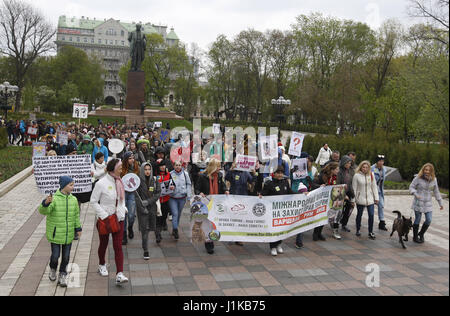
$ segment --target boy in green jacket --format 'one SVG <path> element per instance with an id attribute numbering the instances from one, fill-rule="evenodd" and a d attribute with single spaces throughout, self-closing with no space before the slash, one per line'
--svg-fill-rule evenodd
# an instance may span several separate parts
<path id="1" fill-rule="evenodd" d="M 58 283 L 61 287 L 67 287 L 67 273 L 66 268 L 70 260 L 70 252 L 75 233 L 80 237 L 81 233 L 80 214 L 77 199 L 71 193 L 74 187 L 74 183 L 73 179 L 67 176 L 62 176 L 59 180 L 60 188 L 54 196 L 50 195 L 42 203 L 39 208 L 40 213 L 47 216 L 46 225 L 46 233 L 47 239 L 51 244 L 50 273 L 49 277 L 51 281 L 56 281 L 56 272 L 58 265 L 59 256 L 62 248 L 62 263 L 61 261 Z"/>

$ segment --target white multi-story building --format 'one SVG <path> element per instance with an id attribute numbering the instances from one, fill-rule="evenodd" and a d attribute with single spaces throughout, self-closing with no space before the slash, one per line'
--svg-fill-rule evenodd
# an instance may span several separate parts
<path id="1" fill-rule="evenodd" d="M 121 94 L 125 92 L 126 83 L 122 83 L 119 77 L 119 69 L 129 61 L 129 46 L 128 37 L 129 33 L 136 30 L 136 22 L 126 23 L 119 20 L 111 19 L 98 20 L 95 18 L 91 19 L 84 16 L 80 19 L 73 17 L 59 16 L 58 27 L 56 43 L 58 52 L 61 47 L 65 45 L 70 45 L 84 50 L 88 56 L 96 56 L 103 60 L 103 65 L 107 73 L 104 78 L 105 82 L 104 89 L 104 104 L 119 104 Z M 144 34 L 148 34 L 157 33 L 163 36 L 168 45 L 175 45 L 180 40 L 172 27 L 167 34 L 167 26 L 138 22 L 142 24 L 142 30 Z M 150 104 L 154 102 L 149 100 Z"/>

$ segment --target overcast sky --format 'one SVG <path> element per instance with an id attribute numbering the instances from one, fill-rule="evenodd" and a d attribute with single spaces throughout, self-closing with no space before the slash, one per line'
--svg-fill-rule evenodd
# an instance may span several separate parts
<path id="1" fill-rule="evenodd" d="M 296 16 L 313 12 L 320 12 L 328 16 L 365 22 L 375 29 L 387 18 L 396 18 L 406 25 L 411 23 L 411 19 L 407 17 L 407 10 L 408 0 L 260 0 L 131 0 L 127 1 L 109 0 L 32 0 L 33 5 L 39 8 L 44 15 L 56 26 L 58 19 L 61 15 L 102 19 L 114 18 L 126 22 L 150 22 L 156 24 L 160 23 L 174 28 L 181 41 L 188 44 L 195 42 L 204 50 L 222 33 L 231 39 L 241 31 L 250 28 L 262 31 L 273 29 L 288 30 L 295 21 Z"/>

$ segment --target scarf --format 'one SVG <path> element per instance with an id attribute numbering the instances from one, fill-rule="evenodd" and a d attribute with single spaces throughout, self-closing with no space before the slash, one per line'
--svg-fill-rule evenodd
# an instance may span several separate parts
<path id="1" fill-rule="evenodd" d="M 218 181 L 218 173 L 216 172 L 214 173 L 213 173 L 209 179 L 210 185 L 210 195 L 215 195 L 219 194 Z"/>
<path id="2" fill-rule="evenodd" d="M 120 162 L 116 164 L 116 166 L 114 172 L 109 172 L 109 175 L 113 177 L 115 180 L 117 196 L 118 196 L 120 201 L 123 201 L 125 197 L 125 192 L 123 183 L 121 178 L 115 175 L 115 173 L 122 164 L 121 162 Z"/>

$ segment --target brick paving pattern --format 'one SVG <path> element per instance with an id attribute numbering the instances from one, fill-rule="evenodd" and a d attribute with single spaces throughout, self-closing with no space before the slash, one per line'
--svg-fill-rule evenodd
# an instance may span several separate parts
<path id="1" fill-rule="evenodd" d="M 295 238 L 283 241 L 284 254 L 272 258 L 267 244 L 246 243 L 243 247 L 232 243 L 216 242 L 215 255 L 208 255 L 202 245 L 194 245 L 189 242 L 186 232 L 188 228 L 188 210 L 184 211 L 181 222 L 179 242 L 174 241 L 169 232 L 163 232 L 163 239 L 160 246 L 156 245 L 154 235 L 150 235 L 150 261 L 145 261 L 142 257 L 140 234 L 135 231 L 135 238 L 124 248 L 124 274 L 130 279 L 129 283 L 117 287 L 114 282 L 115 274 L 114 254 L 111 240 L 107 255 L 110 277 L 102 277 L 97 273 L 98 261 L 97 251 L 99 242 L 97 232 L 94 226 L 95 216 L 93 209 L 86 203 L 82 208 L 83 237 L 78 241 L 74 241 L 70 261 L 76 264 L 70 275 L 72 284 L 77 286 L 63 289 L 48 280 L 50 247 L 45 237 L 45 218 L 36 211 L 42 197 L 35 189 L 34 178 L 30 177 L 0 200 L 0 237 L 0 295 L 47 295 L 88 296 L 92 295 L 113 296 L 164 296 L 169 295 L 192 296 L 308 296 L 315 295 L 346 296 L 424 295 L 429 296 L 449 296 L 448 200 L 445 200 L 445 211 L 439 211 L 437 207 L 433 215 L 433 223 L 426 236 L 426 245 L 413 244 L 411 233 L 407 251 L 402 249 L 396 237 L 389 238 L 390 232 L 375 231 L 378 238 L 374 241 L 367 239 L 367 214 L 363 219 L 362 238 L 354 235 L 354 213 L 350 221 L 351 233 L 342 233 L 343 241 L 332 240 L 329 227 L 323 230 L 328 237 L 326 242 L 313 242 L 311 232 L 304 234 L 305 247 L 299 250 L 294 247 Z M 386 218 L 389 229 L 395 217 L 391 210 L 399 209 L 407 216 L 412 198 L 408 196 L 387 196 L 386 201 Z M 366 265 L 376 263 L 380 270 L 380 287 L 366 287 Z"/>

